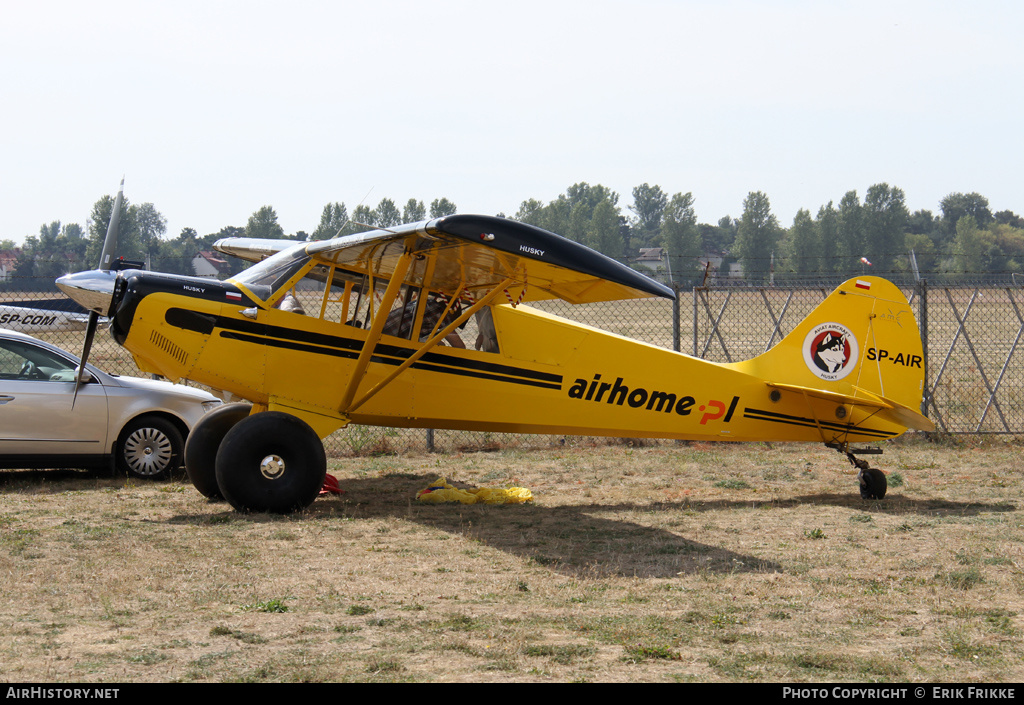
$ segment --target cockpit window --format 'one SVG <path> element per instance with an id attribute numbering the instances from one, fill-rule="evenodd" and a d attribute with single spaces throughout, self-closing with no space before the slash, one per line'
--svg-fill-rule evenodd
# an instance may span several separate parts
<path id="1" fill-rule="evenodd" d="M 305 252 L 303 248 L 296 248 L 280 252 L 249 268 L 233 278 L 235 282 L 241 284 L 262 300 L 266 301 L 296 273 L 309 262 L 310 258 Z"/>
<path id="2" fill-rule="evenodd" d="M 353 264 L 341 265 L 312 261 L 302 248 L 297 247 L 276 254 L 244 271 L 232 279 L 263 301 L 283 311 L 299 313 L 328 322 L 369 329 L 378 316 L 386 317 L 381 329 L 383 335 L 424 342 L 459 318 L 465 308 L 472 305 L 477 295 L 472 292 L 456 292 L 455 296 L 445 292 L 421 287 L 428 263 L 424 257 L 414 261 L 389 309 L 381 309 L 390 282 L 388 266 L 380 276 L 374 273 L 389 252 L 378 252 L 366 262 L 369 266 L 361 270 Z M 498 341 L 489 306 L 484 308 L 444 336 L 444 344 L 463 349 L 471 345 L 482 352 L 499 352 Z"/>

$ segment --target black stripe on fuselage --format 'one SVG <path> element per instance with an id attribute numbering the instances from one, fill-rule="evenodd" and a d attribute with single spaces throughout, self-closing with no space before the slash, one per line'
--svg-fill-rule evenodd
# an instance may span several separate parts
<path id="1" fill-rule="evenodd" d="M 895 435 L 894 433 L 873 429 L 857 427 L 852 425 L 825 421 L 817 421 L 812 418 L 795 416 L 751 408 L 744 408 L 744 418 L 804 427 L 820 428 L 840 433 L 870 436 L 880 438 L 887 438 Z"/>
<path id="2" fill-rule="evenodd" d="M 215 328 L 220 328 L 222 337 L 260 345 L 265 345 L 304 352 L 356 359 L 363 347 L 363 341 L 355 339 L 268 325 L 215 315 Z M 413 368 L 558 390 L 562 385 L 563 376 L 478 360 L 468 360 L 436 352 L 428 352 L 412 365 Z M 171 325 L 208 334 L 206 327 L 209 315 L 183 309 L 169 309 L 164 319 Z M 378 363 L 397 366 L 413 355 L 415 349 L 378 343 L 371 360 Z"/>

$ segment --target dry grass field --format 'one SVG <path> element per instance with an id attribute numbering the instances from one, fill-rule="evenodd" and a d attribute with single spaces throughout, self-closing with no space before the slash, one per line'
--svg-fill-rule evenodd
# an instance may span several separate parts
<path id="1" fill-rule="evenodd" d="M 1024 522 L 1020 444 L 1007 438 L 928 441 L 920 437 L 885 443 L 885 455 L 871 459 L 889 474 L 890 494 L 881 503 L 860 500 L 852 469 L 841 455 L 815 445 L 586 444 L 572 439 L 558 449 L 332 458 L 329 467 L 347 493 L 318 499 L 306 512 L 292 516 L 242 515 L 204 499 L 182 478 L 153 484 L 73 471 L 9 471 L 0 473 L 0 677 L 7 682 L 547 681 L 1020 682 L 1024 679 Z M 414 495 L 441 474 L 460 487 L 524 485 L 535 494 L 532 505 L 420 505 Z"/>

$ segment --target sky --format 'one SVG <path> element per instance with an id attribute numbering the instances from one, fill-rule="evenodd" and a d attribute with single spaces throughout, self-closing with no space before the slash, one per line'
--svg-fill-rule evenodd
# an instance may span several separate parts
<path id="1" fill-rule="evenodd" d="M 130 203 L 151 203 L 167 218 L 167 238 L 190 226 L 201 235 L 244 224 L 261 206 L 273 206 L 286 233 L 315 230 L 325 203 L 375 206 L 381 201 L 451 199 L 462 213 L 514 214 L 527 198 L 547 203 L 580 181 L 615 190 L 625 216 L 634 186 L 649 182 L 669 194 L 692 192 L 699 222 L 740 217 L 747 194 L 764 191 L 781 225 L 788 227 L 801 207 L 810 211 L 881 182 L 903 189 L 909 209 L 938 211 L 941 199 L 953 192 L 979 192 L 993 209 L 1024 213 L 1021 167 L 1024 162 L 1024 4 L 1015 1 L 869 0 L 844 1 L 634 0 L 401 1 L 281 0 L 58 1 L 0 2 L 0 239 L 22 240 L 54 220 L 85 225 L 96 200 L 115 193 L 122 176 Z"/>

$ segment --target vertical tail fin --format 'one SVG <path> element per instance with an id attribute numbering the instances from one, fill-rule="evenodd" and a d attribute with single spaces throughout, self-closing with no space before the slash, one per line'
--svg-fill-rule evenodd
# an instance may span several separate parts
<path id="1" fill-rule="evenodd" d="M 770 386 L 799 391 L 816 397 L 875 408 L 878 416 L 911 428 L 934 430 L 932 422 L 919 413 L 924 385 L 924 355 L 917 322 L 906 298 L 897 287 L 885 279 L 866 276 L 849 280 L 841 285 L 820 304 L 777 345 L 762 355 L 734 365 L 737 369 L 766 379 Z"/>

